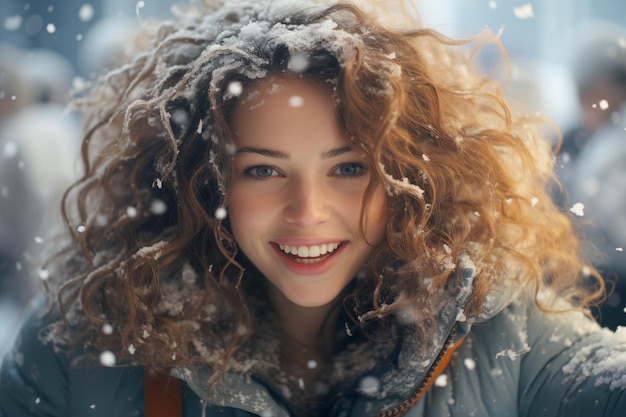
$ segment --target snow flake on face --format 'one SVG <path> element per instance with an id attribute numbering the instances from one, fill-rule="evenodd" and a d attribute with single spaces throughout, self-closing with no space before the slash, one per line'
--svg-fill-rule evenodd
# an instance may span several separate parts
<path id="1" fill-rule="evenodd" d="M 293 96 L 289 98 L 289 106 L 291 107 L 298 108 L 303 106 L 304 105 L 304 101 L 302 97 L 298 96 Z"/>

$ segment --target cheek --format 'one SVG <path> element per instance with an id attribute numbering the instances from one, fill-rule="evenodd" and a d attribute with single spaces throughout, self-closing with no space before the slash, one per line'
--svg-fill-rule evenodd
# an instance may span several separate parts
<path id="1" fill-rule="evenodd" d="M 272 207 L 276 204 L 268 197 L 261 198 L 248 190 L 243 190 L 236 187 L 231 187 L 231 191 L 228 202 L 228 211 L 229 221 L 235 238 L 238 242 L 243 238 L 249 237 L 256 232 L 261 230 L 268 224 L 268 220 L 271 216 Z"/>
<path id="2" fill-rule="evenodd" d="M 236 240 L 239 241 L 241 237 L 241 231 L 249 229 L 251 225 L 255 223 L 255 218 L 254 218 L 256 210 L 253 209 L 254 204 L 249 197 L 246 197 L 246 193 L 238 192 L 236 187 L 231 187 L 231 191 L 228 202 L 228 216 L 232 231 Z"/>

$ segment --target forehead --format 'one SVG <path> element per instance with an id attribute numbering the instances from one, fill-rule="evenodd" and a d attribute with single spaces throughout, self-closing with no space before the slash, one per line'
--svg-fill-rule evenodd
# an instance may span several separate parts
<path id="1" fill-rule="evenodd" d="M 235 134 L 233 138 L 236 146 L 250 146 L 250 142 L 261 143 L 277 143 L 282 141 L 285 146 L 292 146 L 296 143 L 304 147 L 309 147 L 319 143 L 333 148 L 338 142 L 346 142 L 345 130 L 339 121 L 331 86 L 321 81 L 283 76 L 273 76 L 248 84 L 235 107 L 232 120 L 232 127 Z"/>
<path id="2" fill-rule="evenodd" d="M 271 75 L 262 79 L 252 81 L 247 85 L 236 106 L 239 108 L 248 106 L 251 111 L 261 107 L 268 103 L 273 104 L 285 104 L 295 109 L 301 107 L 305 104 L 303 100 L 305 96 L 311 100 L 320 100 L 332 103 L 333 90 L 330 85 L 319 80 L 286 75 Z"/>
<path id="3" fill-rule="evenodd" d="M 337 112 L 332 88 L 322 81 L 278 75 L 280 76 L 270 76 L 260 80 L 254 81 L 247 86 L 235 106 L 233 116 L 233 128 L 242 128 L 249 124 L 254 124 L 258 127 L 269 127 L 292 126 L 298 123 L 307 124 L 314 121 L 337 124 Z"/>

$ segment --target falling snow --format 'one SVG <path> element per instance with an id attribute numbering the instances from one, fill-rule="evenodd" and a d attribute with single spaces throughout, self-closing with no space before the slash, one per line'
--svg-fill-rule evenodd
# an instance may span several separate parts
<path id="1" fill-rule="evenodd" d="M 470 370 L 474 370 L 476 366 L 476 362 L 473 359 L 469 358 L 465 358 L 464 360 L 464 364 L 467 369 Z"/>
<path id="2" fill-rule="evenodd" d="M 135 12 L 137 16 L 137 17 L 141 18 L 140 11 L 144 6 L 145 8 L 145 2 L 143 1 L 138 1 L 136 5 Z"/>
<path id="3" fill-rule="evenodd" d="M 165 202 L 159 199 L 156 199 L 151 202 L 150 209 L 151 212 L 156 215 L 162 215 L 166 213 L 167 211 L 167 206 Z"/>
<path id="4" fill-rule="evenodd" d="M 518 7 L 514 7 L 513 11 L 516 17 L 520 19 L 524 19 L 533 18 L 534 14 L 533 7 L 531 3 L 528 3 Z"/>
<path id="5" fill-rule="evenodd" d="M 225 207 L 218 207 L 220 208 L 216 209 L 215 214 L 216 219 L 220 220 L 224 220 L 227 216 L 227 211 Z"/>
<path id="6" fill-rule="evenodd" d="M 359 385 L 359 390 L 365 394 L 370 395 L 374 395 L 379 391 L 381 387 L 381 383 L 379 379 L 375 377 L 371 376 L 366 376 L 360 380 Z"/>
<path id="7" fill-rule="evenodd" d="M 228 100 L 232 98 L 238 97 L 242 94 L 243 90 L 243 86 L 241 82 L 239 81 L 233 81 L 228 84 L 226 95 L 225 93 L 224 98 L 224 100 Z"/>
<path id="8" fill-rule="evenodd" d="M 19 29 L 22 25 L 22 17 L 19 15 L 14 15 L 16 16 L 11 16 L 6 18 L 4 22 L 4 29 L 8 31 L 15 31 Z"/>
<path id="9" fill-rule="evenodd" d="M 601 110 L 607 110 L 609 108 L 609 104 L 607 100 L 601 100 L 598 104 Z"/>
<path id="10" fill-rule="evenodd" d="M 442 374 L 437 377 L 434 383 L 435 386 L 438 387 L 446 387 L 448 384 L 448 377 L 446 374 Z"/>
<path id="11" fill-rule="evenodd" d="M 41 280 L 45 280 L 44 281 L 49 279 L 50 275 L 49 271 L 45 269 L 39 269 L 38 272 L 38 274 Z"/>
<path id="12" fill-rule="evenodd" d="M 131 206 L 127 208 L 126 213 L 129 217 L 133 218 L 137 216 L 137 209 L 134 207 Z"/>
<path id="13" fill-rule="evenodd" d="M 95 14 L 95 12 L 94 7 L 90 4 L 83 4 L 79 9 L 79 16 L 80 20 L 84 22 L 88 22 L 92 20 Z"/>
<path id="14" fill-rule="evenodd" d="M 297 72 L 301 72 L 305 71 L 309 64 L 310 59 L 306 54 L 300 53 L 294 53 L 290 58 L 289 67 L 292 71 Z"/>
<path id="15" fill-rule="evenodd" d="M 3 149 L 3 157 L 6 159 L 10 159 L 16 156 L 18 152 L 18 148 L 16 143 L 12 141 L 8 141 L 5 145 Z"/>
<path id="16" fill-rule="evenodd" d="M 100 356 L 100 362 L 103 366 L 108 367 L 113 367 L 116 363 L 116 359 L 115 354 L 110 351 L 103 351 Z"/>
<path id="17" fill-rule="evenodd" d="M 576 203 L 568 210 L 578 216 L 584 216 L 584 204 L 579 202 L 577 203 Z"/>

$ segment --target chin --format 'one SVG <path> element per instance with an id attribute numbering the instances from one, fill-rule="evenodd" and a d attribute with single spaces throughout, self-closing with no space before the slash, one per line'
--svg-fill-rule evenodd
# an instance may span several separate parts
<path id="1" fill-rule="evenodd" d="M 335 293 L 331 294 L 327 292 L 328 293 L 314 295 L 310 294 L 311 293 L 300 296 L 294 294 L 290 295 L 286 294 L 285 295 L 292 303 L 301 307 L 308 308 L 315 308 L 325 306 L 336 301 L 337 297 L 340 292 Z"/>

